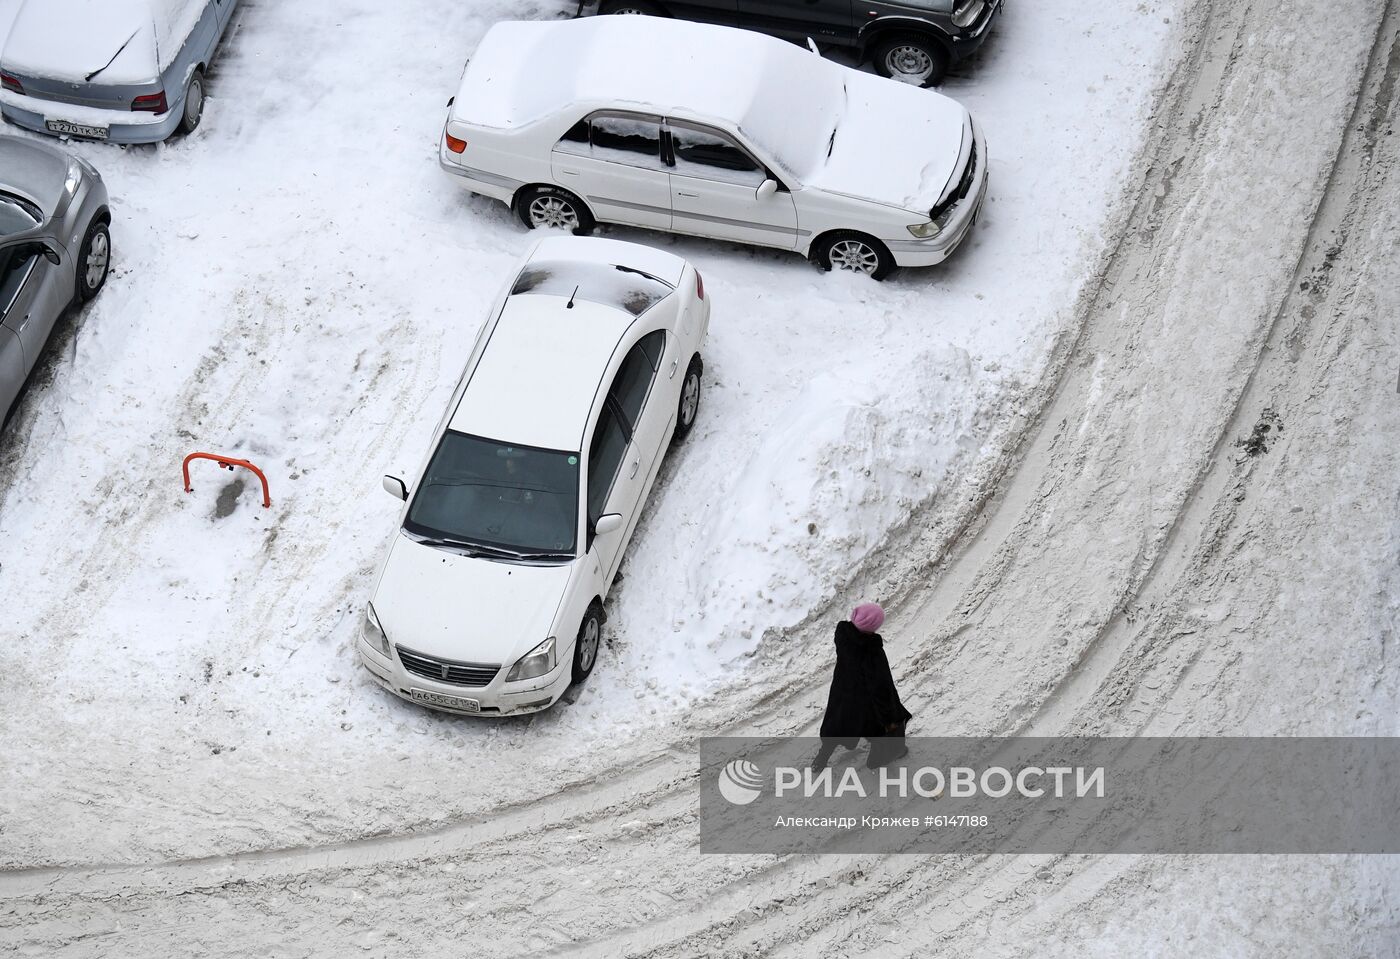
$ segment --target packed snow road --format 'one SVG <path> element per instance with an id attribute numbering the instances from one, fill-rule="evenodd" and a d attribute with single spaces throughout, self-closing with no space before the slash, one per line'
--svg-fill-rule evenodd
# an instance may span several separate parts
<path id="1" fill-rule="evenodd" d="M 1078 143 L 1074 177 L 1015 135 L 1046 103 L 1011 108 L 1029 83 L 1004 57 L 1053 45 L 1057 65 L 1084 27 L 1019 6 L 1008 12 L 999 56 L 954 93 L 1006 125 L 986 231 L 944 274 L 902 277 L 892 291 L 834 284 L 777 257 L 682 241 L 735 316 L 705 433 L 673 470 L 618 597 L 615 668 L 548 721 L 485 730 L 384 703 L 342 667 L 355 595 L 367 573 L 328 562 L 372 553 L 390 509 L 358 504 L 419 406 L 431 408 L 461 353 L 432 349 L 459 320 L 467 344 L 489 290 L 452 287 L 463 301 L 443 310 L 440 276 L 502 268 L 505 224 L 462 236 L 489 213 L 436 187 L 407 203 L 421 234 L 300 240 L 310 221 L 347 224 L 338 195 L 411 179 L 368 149 L 347 172 L 300 161 L 261 171 L 303 218 L 253 247 L 239 220 L 268 210 L 249 199 L 212 232 L 142 219 L 141 254 L 176 251 L 184 228 L 212 272 L 145 259 L 168 287 L 129 275 L 155 303 L 128 304 L 116 282 L 71 338 L 5 444 L 4 594 L 58 576 L 4 645 L 6 794 L 0 943 L 43 954 L 198 953 L 300 955 L 358 947 L 414 955 L 465 942 L 484 955 L 945 954 L 1376 954 L 1396 940 L 1395 866 L 1365 858 L 1310 861 L 1061 857 L 700 857 L 694 850 L 694 736 L 715 731 L 810 732 L 823 696 L 828 626 L 853 596 L 899 597 L 886 634 L 919 732 L 1394 733 L 1397 524 L 1395 367 L 1400 266 L 1396 122 L 1400 48 L 1396 3 L 1340 2 L 1321 23 L 1308 4 L 1199 2 L 1174 26 L 1171 76 L 1146 127 L 1100 117 L 1100 128 L 1142 147 L 1122 207 L 1074 211 L 1092 271 L 1065 250 L 1057 217 L 1089 179 L 1107 196 L 1125 155 L 1080 162 L 1110 142 Z M 291 457 L 293 432 L 319 457 L 288 464 L 286 504 L 260 527 L 247 503 L 222 520 L 172 504 L 160 471 L 188 444 L 234 435 L 252 425 L 244 449 Z M 240 164 L 213 146 L 224 97 L 211 103 L 206 138 L 119 162 L 191 197 L 202 193 L 193 162 Z M 877 314 L 864 329 L 877 362 L 845 367 L 815 390 L 783 383 L 823 364 L 843 328 L 820 298 L 836 298 L 841 321 Z M 268 7 L 251 7 L 222 73 L 230 86 L 278 63 Z M 932 338 L 963 344 L 962 367 L 921 352 L 895 397 L 864 384 L 900 347 Z M 139 332 L 194 347 L 188 370 L 151 380 L 149 360 L 118 350 Z M 1051 351 L 975 338 L 986 300 L 1025 309 L 1014 332 Z M 54 695 L 43 657 L 69 682 L 98 669 L 122 677 L 85 701 Z M 676 593 L 652 575 L 690 548 L 705 556 Z M 861 468 L 940 477 L 899 490 L 861 484 Z M 674 531 L 708 498 L 691 473 L 727 492 L 678 547 Z M 972 357 L 1026 377 L 979 393 Z M 340 58 L 328 48 L 306 70 L 328 98 Z M 725 447 L 723 423 L 791 403 Z M 91 409 L 126 360 L 128 404 Z M 1021 130 L 1027 140 L 1058 135 L 1085 104 Z M 1079 295 L 1063 330 L 1030 304 Z M 241 307 L 195 332 L 209 294 Z M 1094 80 L 1131 108 L 1141 80 Z M 314 368 L 349 346 L 364 351 L 352 370 Z M 383 202 L 352 214 L 402 224 L 403 211 Z M 799 308 L 752 307 L 777 283 Z M 196 764 L 182 740 L 214 735 L 208 760 Z M 838 388 L 846 415 L 804 410 Z M 141 202 L 164 215 L 182 207 L 148 188 Z M 339 743 L 319 712 L 346 710 Z M 729 456 L 761 464 L 735 476 L 720 467 Z M 166 701 L 188 686 L 192 717 Z M 247 138 L 271 137 L 239 110 Z M 606 752 L 596 726 L 625 741 Z M 199 434 L 171 437 L 189 416 Z"/>

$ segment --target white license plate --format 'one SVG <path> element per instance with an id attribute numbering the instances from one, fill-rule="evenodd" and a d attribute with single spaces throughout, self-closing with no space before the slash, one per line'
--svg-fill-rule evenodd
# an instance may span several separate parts
<path id="1" fill-rule="evenodd" d="M 93 139 L 106 140 L 109 135 L 109 129 L 105 127 L 99 127 L 76 124 L 68 121 L 48 119 L 45 124 L 47 129 L 51 132 Z"/>
<path id="2" fill-rule="evenodd" d="M 480 712 L 480 700 L 440 694 L 434 692 L 417 689 L 409 689 L 410 696 L 416 701 L 432 705 L 469 712 Z"/>

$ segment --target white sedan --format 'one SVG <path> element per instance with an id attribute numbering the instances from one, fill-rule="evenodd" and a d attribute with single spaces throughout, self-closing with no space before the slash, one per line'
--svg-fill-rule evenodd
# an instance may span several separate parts
<path id="1" fill-rule="evenodd" d="M 385 476 L 384 487 L 407 502 L 376 580 L 358 643 L 361 660 L 378 683 L 400 697 L 437 709 L 495 717 L 545 710 L 594 669 L 602 634 L 604 601 L 668 447 L 691 431 L 697 414 L 709 305 L 699 273 L 686 261 L 669 253 L 615 240 L 558 236 L 537 244 L 481 331 L 424 464 L 412 482 Z"/>
<path id="2" fill-rule="evenodd" d="M 563 22 L 499 22 L 488 31 L 466 69 L 450 108 L 439 149 L 440 165 L 472 191 L 511 204 L 528 227 L 554 226 L 584 233 L 604 221 L 796 250 L 826 269 L 849 269 L 881 279 L 897 266 L 929 266 L 945 260 L 970 232 L 986 193 L 988 153 L 967 109 L 945 96 L 846 68 L 791 44 L 749 31 L 652 17 L 597 17 Z"/>

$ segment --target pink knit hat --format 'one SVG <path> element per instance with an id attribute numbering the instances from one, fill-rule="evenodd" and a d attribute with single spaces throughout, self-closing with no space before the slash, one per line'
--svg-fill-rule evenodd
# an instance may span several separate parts
<path id="1" fill-rule="evenodd" d="M 850 620 L 857 629 L 864 633 L 872 633 L 878 630 L 883 623 L 885 618 L 884 610 L 877 603 L 864 603 L 857 606 L 851 611 Z"/>

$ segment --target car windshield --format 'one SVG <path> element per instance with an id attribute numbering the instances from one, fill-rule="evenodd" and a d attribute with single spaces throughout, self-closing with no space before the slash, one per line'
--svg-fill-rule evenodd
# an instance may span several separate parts
<path id="1" fill-rule="evenodd" d="M 565 558 L 574 554 L 578 521 L 579 455 L 575 453 L 516 446 L 449 430 L 443 437 L 420 484 L 404 524 L 405 531 L 433 544 L 531 559 Z"/>
<path id="2" fill-rule="evenodd" d="M 35 228 L 41 221 L 41 213 L 27 202 L 9 194 L 0 193 L 0 236 L 6 236 L 26 231 Z"/>
<path id="3" fill-rule="evenodd" d="M 626 267 L 579 261 L 545 261 L 531 262 L 519 274 L 511 291 L 511 295 L 532 294 L 558 295 L 625 310 L 637 317 L 674 291 L 672 286 L 650 275 Z"/>

